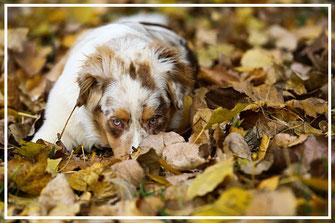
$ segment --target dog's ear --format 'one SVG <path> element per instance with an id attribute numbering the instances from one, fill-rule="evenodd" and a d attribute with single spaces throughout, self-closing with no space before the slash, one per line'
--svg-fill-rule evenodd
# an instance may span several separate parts
<path id="1" fill-rule="evenodd" d="M 104 82 L 101 78 L 93 76 L 94 75 L 88 74 L 81 74 L 77 79 L 77 83 L 79 84 L 80 92 L 79 90 L 79 95 L 77 101 L 77 106 L 80 107 L 84 105 L 86 108 L 91 109 L 95 108 L 98 105 L 101 98 L 103 94 L 103 88 Z"/>
<path id="2" fill-rule="evenodd" d="M 168 72 L 167 88 L 167 92 L 175 108 L 179 109 L 183 109 L 184 97 L 189 94 L 192 89 L 194 85 L 194 78 L 196 70 L 193 69 L 192 66 L 182 61 L 180 54 L 177 50 L 170 47 L 166 47 L 159 45 L 161 46 L 157 46 L 156 51 L 158 55 L 158 59 L 160 63 L 171 64 L 173 69 Z"/>

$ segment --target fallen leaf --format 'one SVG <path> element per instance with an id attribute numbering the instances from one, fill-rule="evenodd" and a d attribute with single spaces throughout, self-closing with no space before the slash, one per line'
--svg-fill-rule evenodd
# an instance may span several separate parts
<path id="1" fill-rule="evenodd" d="M 242 67 L 250 69 L 257 68 L 262 68 L 265 70 L 269 68 L 272 64 L 273 63 L 272 59 L 270 55 L 267 51 L 260 48 L 254 48 L 249 50 L 242 56 L 241 63 Z"/>
<path id="2" fill-rule="evenodd" d="M 26 142 L 23 140 L 21 140 L 20 143 L 21 148 L 17 148 L 18 153 L 25 157 L 29 158 L 33 158 L 39 154 L 40 154 L 43 149 L 44 151 L 47 147 L 45 145 L 32 142 Z"/>
<path id="3" fill-rule="evenodd" d="M 49 159 L 48 157 L 47 162 L 46 172 L 47 172 L 53 175 L 54 177 L 57 171 L 58 167 L 58 166 L 62 159 L 63 158 L 53 159 Z"/>
<path id="4" fill-rule="evenodd" d="M 26 42 L 24 45 L 23 51 L 19 53 L 12 53 L 12 55 L 18 65 L 27 73 L 30 78 L 38 73 L 39 73 L 44 66 L 46 61 L 46 55 L 40 55 L 36 50 L 36 46 L 31 43 Z"/>
<path id="5" fill-rule="evenodd" d="M 111 167 L 112 169 L 115 173 L 117 178 L 121 179 L 135 186 L 136 187 L 138 187 L 143 179 L 144 179 L 144 172 L 142 168 L 136 160 L 126 160 L 115 164 Z"/>
<path id="6" fill-rule="evenodd" d="M 305 167 L 309 168 L 314 160 L 322 159 L 323 158 L 328 159 L 328 142 L 326 137 L 322 136 L 309 136 L 304 142 L 291 148 L 298 156 L 302 158 L 303 163 Z"/>
<path id="7" fill-rule="evenodd" d="M 275 43 L 277 48 L 282 48 L 286 49 L 290 51 L 294 51 L 297 47 L 298 43 L 297 38 L 294 34 L 282 27 L 278 25 L 274 25 L 270 27 L 268 31 L 269 35 L 276 41 Z"/>
<path id="8" fill-rule="evenodd" d="M 136 188 L 134 185 L 130 184 L 123 180 L 116 178 L 110 178 L 112 179 L 107 179 L 107 181 L 112 183 L 114 184 L 117 191 L 118 197 L 122 200 L 131 200 L 135 198 L 136 194 Z"/>
<path id="9" fill-rule="evenodd" d="M 229 157 L 232 157 L 234 154 L 234 156 L 246 159 L 251 160 L 251 151 L 248 145 L 241 134 L 234 132 L 232 132 L 225 138 L 224 143 L 223 149 L 225 154 Z"/>
<path id="10" fill-rule="evenodd" d="M 318 178 L 311 178 L 299 177 L 300 180 L 304 183 L 313 188 L 324 191 L 328 191 L 328 179 Z M 332 181 L 331 185 L 331 190 L 334 191 L 335 189 L 334 182 Z"/>
<path id="11" fill-rule="evenodd" d="M 253 92 L 254 99 L 252 98 L 254 100 L 262 105 L 266 104 L 269 107 L 276 107 L 281 108 L 285 106 L 283 97 L 281 93 L 273 86 L 265 84 L 255 87 L 252 88 Z"/>
<path id="12" fill-rule="evenodd" d="M 160 210 L 161 210 L 164 208 L 164 204 L 162 200 L 160 198 L 156 197 L 146 197 L 137 201 L 137 206 L 140 212 L 145 214 L 146 215 L 150 216 L 154 216 L 158 214 Z"/>
<path id="13" fill-rule="evenodd" d="M 327 101 L 324 100 L 319 98 L 318 98 L 313 97 L 302 100 L 291 100 L 285 103 L 288 105 L 288 106 L 303 109 L 306 113 L 306 114 L 315 118 L 316 118 L 318 114 L 325 114 L 326 117 L 328 117 L 328 105 Z"/>
<path id="14" fill-rule="evenodd" d="M 186 170 L 191 170 L 205 163 L 206 161 L 205 157 L 202 157 L 200 153 L 200 146 L 197 144 L 195 144 L 184 142 L 180 143 L 170 144 L 166 146 L 166 147 L 163 151 L 162 157 L 167 163 L 169 165 L 173 168 L 181 171 Z"/>
<path id="15" fill-rule="evenodd" d="M 227 88 L 217 88 L 206 93 L 205 98 L 207 105 L 210 109 L 215 109 L 219 107 L 225 108 L 228 109 L 233 109 L 236 105 L 238 103 L 246 103 L 248 102 L 247 97 L 248 96 L 243 93 L 241 93 L 235 90 L 231 87 Z"/>
<path id="16" fill-rule="evenodd" d="M 261 160 L 264 159 L 265 155 L 267 151 L 267 149 L 269 145 L 271 137 L 269 137 L 265 134 L 263 134 L 259 150 L 257 157 L 257 160 Z"/>
<path id="17" fill-rule="evenodd" d="M 8 29 L 8 49 L 9 49 L 15 52 L 22 52 L 24 47 L 24 42 L 27 40 L 28 28 L 18 28 L 14 29 Z"/>
<path id="18" fill-rule="evenodd" d="M 192 143 L 203 144 L 210 143 L 210 139 L 208 130 L 205 130 L 205 126 L 206 126 L 213 112 L 212 110 L 208 109 L 199 109 L 193 118 L 193 127 L 192 125 L 193 132 L 190 138 L 189 137 L 189 142 Z"/>
<path id="19" fill-rule="evenodd" d="M 169 181 L 172 185 L 176 185 L 180 183 L 182 183 L 189 179 L 190 178 L 194 177 L 198 174 L 196 173 L 183 173 L 179 175 L 168 176 L 166 177 L 167 181 Z"/>
<path id="20" fill-rule="evenodd" d="M 195 210 L 196 211 L 192 214 L 195 216 L 240 216 L 244 215 L 247 209 L 250 204 L 252 197 L 252 195 L 243 189 L 239 188 L 231 188 L 231 189 L 224 191 L 216 201 L 212 204 L 206 205 Z"/>
<path id="21" fill-rule="evenodd" d="M 202 196 L 212 191 L 221 183 L 227 178 L 228 179 L 232 178 L 233 172 L 233 163 L 234 165 L 233 159 L 227 159 L 205 169 L 205 171 L 201 174 L 196 177 L 189 187 L 187 192 L 187 196 L 191 199 L 197 196 Z"/>
<path id="22" fill-rule="evenodd" d="M 256 192 L 253 194 L 253 198 L 246 212 L 247 216 L 290 216 L 295 215 L 297 210 L 296 199 L 294 194 L 292 190 L 288 188 L 283 188 L 276 191 L 260 192 Z"/>
<path id="23" fill-rule="evenodd" d="M 280 133 L 274 136 L 274 141 L 279 147 L 283 147 L 283 148 L 287 147 L 291 147 L 299 144 L 304 142 L 307 138 L 307 136 L 305 135 L 301 135 L 297 137 L 297 136 L 290 135 L 286 133 Z"/>
<path id="24" fill-rule="evenodd" d="M 51 179 L 51 175 L 45 171 L 47 164 L 47 157 L 42 152 L 37 159 L 37 163 L 33 163 L 26 159 L 19 157 L 12 159 L 8 162 L 8 176 L 15 185 L 17 189 L 33 195 L 39 195 L 42 190 L 47 184 Z"/>
<path id="25" fill-rule="evenodd" d="M 156 175 L 148 174 L 148 177 L 154 181 L 163 185 L 169 186 L 171 185 L 169 181 L 164 177 Z"/>
<path id="26" fill-rule="evenodd" d="M 50 211 L 49 216 L 75 216 L 80 210 L 80 203 L 76 203 L 69 206 L 65 204 L 61 203 L 58 203 L 55 208 L 54 208 Z"/>
<path id="27" fill-rule="evenodd" d="M 278 176 L 274 176 L 261 181 L 258 185 L 257 188 L 257 189 L 262 190 L 272 191 L 276 190 L 279 184 L 279 182 L 280 176 L 276 175 Z"/>
<path id="28" fill-rule="evenodd" d="M 268 33 L 263 31 L 257 30 L 251 30 L 248 39 L 248 43 L 253 46 L 255 47 L 259 47 L 266 44 L 269 40 L 269 38 Z"/>
<path id="29" fill-rule="evenodd" d="M 77 199 L 75 194 L 71 188 L 65 175 L 65 174 L 62 173 L 57 175 L 54 179 L 50 181 L 42 192 L 38 199 L 38 201 L 42 208 L 45 209 L 45 213 L 41 213 L 41 215 L 45 215 L 59 204 L 61 203 L 68 207 L 69 209 L 75 203 Z"/>
<path id="30" fill-rule="evenodd" d="M 231 119 L 242 111 L 248 104 L 243 104 L 237 103 L 234 108 L 230 110 L 220 107 L 214 110 L 214 111 L 205 127 L 205 129 L 209 129 L 212 125 L 220 123 L 231 120 Z"/>
<path id="31" fill-rule="evenodd" d="M 149 152 L 150 149 L 154 149 L 158 156 L 161 156 L 164 149 L 166 145 L 173 144 L 179 142 L 183 142 L 185 141 L 183 137 L 178 134 L 174 132 L 161 132 L 158 134 L 154 135 L 150 135 L 144 139 L 143 140 L 140 145 L 141 150 L 140 154 L 144 154 L 148 152 Z"/>

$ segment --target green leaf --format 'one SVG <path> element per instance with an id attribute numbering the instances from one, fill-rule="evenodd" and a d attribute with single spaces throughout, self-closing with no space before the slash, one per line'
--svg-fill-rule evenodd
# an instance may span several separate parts
<path id="1" fill-rule="evenodd" d="M 239 103 L 235 105 L 235 107 L 231 110 L 229 110 L 225 108 L 220 107 L 214 110 L 214 111 L 209 121 L 205 127 L 205 129 L 209 129 L 212 125 L 224 122 L 224 121 L 228 121 L 238 114 L 242 111 L 245 110 L 243 109 L 249 105 L 247 104 L 243 104 Z"/>

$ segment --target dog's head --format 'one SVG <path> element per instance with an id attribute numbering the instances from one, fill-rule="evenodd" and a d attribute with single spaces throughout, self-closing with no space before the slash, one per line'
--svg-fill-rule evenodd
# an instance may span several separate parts
<path id="1" fill-rule="evenodd" d="M 95 131 L 101 145 L 111 147 L 114 153 L 117 158 L 126 159 L 134 148 L 138 147 L 144 137 L 164 131 L 168 126 L 171 117 L 176 110 L 183 108 L 184 97 L 192 89 L 194 81 L 194 71 L 188 63 L 182 59 L 180 53 L 177 49 L 162 45 L 154 42 L 143 46 L 140 51 L 131 47 L 119 48 L 114 48 L 104 45 L 97 48 L 95 53 L 88 56 L 82 68 L 77 80 L 80 90 L 77 102 L 78 107 L 83 106 L 91 116 Z"/>

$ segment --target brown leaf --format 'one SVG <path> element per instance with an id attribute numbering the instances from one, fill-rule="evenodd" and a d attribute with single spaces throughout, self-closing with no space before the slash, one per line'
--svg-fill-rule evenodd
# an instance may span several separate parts
<path id="1" fill-rule="evenodd" d="M 206 161 L 205 157 L 202 157 L 200 153 L 200 145 L 185 142 L 181 142 L 179 143 L 171 144 L 167 145 L 162 154 L 163 158 L 169 165 L 178 170 L 191 170 L 205 163 Z"/>
<path id="2" fill-rule="evenodd" d="M 276 135 L 275 134 L 274 141 L 279 147 L 283 147 L 283 148 L 287 147 L 291 147 L 299 144 L 304 142 L 307 138 L 307 136 L 305 135 L 301 135 L 297 137 L 297 136 L 290 135 L 286 133 L 280 133 Z"/>
<path id="3" fill-rule="evenodd" d="M 61 203 L 69 207 L 73 205 L 77 199 L 76 200 L 76 196 L 71 188 L 65 175 L 61 173 L 57 175 L 54 179 L 50 181 L 42 192 L 38 199 L 38 201 L 43 209 L 45 209 L 46 213 L 41 213 L 41 215 L 47 215 L 48 212 L 52 209 L 57 206 L 58 203 Z"/>
<path id="4" fill-rule="evenodd" d="M 314 160 L 321 159 L 323 158 L 328 159 L 328 141 L 326 137 L 322 136 L 309 136 L 303 143 L 293 147 L 290 149 L 294 150 L 299 157 L 302 157 L 302 160 L 305 167 L 309 168 Z"/>
<path id="5" fill-rule="evenodd" d="M 313 97 L 302 100 L 291 100 L 285 103 L 289 106 L 292 107 L 296 107 L 302 109 L 306 112 L 306 114 L 315 118 L 317 117 L 317 114 L 325 114 L 326 117 L 328 117 L 328 105 L 327 101 L 324 100 L 319 98 L 318 98 Z"/>
<path id="6" fill-rule="evenodd" d="M 124 161 L 117 163 L 112 166 L 112 169 L 116 175 L 116 177 L 125 181 L 135 186 L 136 187 L 138 187 L 143 179 L 144 179 L 144 172 L 142 168 L 136 160 L 124 160 Z"/>
<path id="7" fill-rule="evenodd" d="M 248 102 L 247 97 L 244 93 L 240 93 L 236 91 L 231 87 L 227 88 L 218 88 L 210 91 L 206 93 L 206 97 L 205 97 L 207 104 L 210 109 L 217 109 L 215 108 L 221 107 L 226 108 L 230 110 L 234 108 L 235 107 L 237 103 L 246 103 Z"/>
<path id="8" fill-rule="evenodd" d="M 225 154 L 229 157 L 235 156 L 246 159 L 251 160 L 251 151 L 248 145 L 245 141 L 243 136 L 241 134 L 234 132 L 232 132 L 226 137 L 224 141 L 224 145 L 223 149 Z"/>
<path id="9" fill-rule="evenodd" d="M 41 70 L 44 66 L 46 61 L 46 57 L 43 55 L 39 55 L 37 51 L 36 50 L 36 46 L 31 43 L 27 42 L 24 45 L 23 51 L 19 53 L 13 53 L 12 55 L 18 65 L 27 73 L 29 77 L 31 77 L 40 72 Z"/>
<path id="10" fill-rule="evenodd" d="M 24 42 L 26 41 L 28 32 L 28 28 L 17 28 L 15 29 L 8 29 L 8 49 L 9 49 L 15 52 L 22 52 L 24 47 Z"/>
<path id="11" fill-rule="evenodd" d="M 297 208 L 296 199 L 294 194 L 292 190 L 288 188 L 283 188 L 276 191 L 262 192 L 258 192 L 254 193 L 253 199 L 247 211 L 246 215 L 251 216 L 262 216 L 266 215 L 270 216 L 291 216 L 296 214 Z"/>
<path id="12" fill-rule="evenodd" d="M 147 153 L 150 149 L 154 149 L 157 154 L 157 155 L 161 156 L 162 154 L 162 152 L 166 145 L 173 144 L 179 142 L 184 142 L 184 138 L 178 134 L 174 132 L 170 132 L 164 133 L 166 132 L 160 132 L 159 134 L 155 135 L 150 135 L 142 141 L 139 147 L 141 148 L 140 154 L 143 154 Z"/>
<path id="13" fill-rule="evenodd" d="M 285 106 L 284 104 L 284 100 L 282 94 L 273 86 L 265 84 L 255 87 L 253 87 L 253 96 L 254 96 L 256 101 L 260 103 L 261 105 L 265 104 L 270 107 L 277 107 L 281 108 Z"/>

